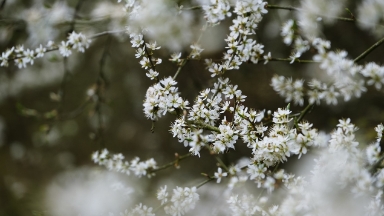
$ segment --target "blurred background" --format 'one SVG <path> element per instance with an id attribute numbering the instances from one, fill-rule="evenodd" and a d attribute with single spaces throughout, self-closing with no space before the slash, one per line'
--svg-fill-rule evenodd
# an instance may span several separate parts
<path id="1" fill-rule="evenodd" d="M 115 33 L 94 38 L 89 48 L 83 53 L 76 53 L 65 59 L 57 52 L 49 52 L 42 58 L 36 59 L 34 65 L 20 69 L 11 62 L 9 67 L 0 67 L 0 215 L 57 215 L 53 209 L 60 209 L 49 200 L 64 203 L 69 201 L 97 203 L 92 207 L 97 212 L 93 215 L 98 215 L 104 211 L 96 208 L 98 202 L 109 205 L 110 211 L 129 208 L 134 204 L 139 203 L 149 194 L 153 197 L 159 186 L 166 184 L 170 185 L 191 186 L 205 179 L 199 173 L 213 174 L 217 168 L 215 159 L 205 151 L 200 158 L 192 157 L 180 162 L 181 169 L 171 168 L 158 172 L 156 177 L 138 179 L 108 172 L 92 163 L 91 155 L 94 151 L 105 148 L 115 153 L 123 153 L 128 161 L 137 156 L 143 160 L 154 158 L 160 166 L 174 160 L 175 154 L 184 155 L 189 151 L 169 133 L 170 124 L 176 117 L 168 115 L 155 123 L 155 132 L 151 133 L 152 122 L 144 117 L 142 104 L 147 88 L 153 84 L 146 76 L 125 33 Z M 128 23 L 122 4 L 111 0 L 71 0 L 65 1 L 43 0 L 1 0 L 0 21 L 0 52 L 17 45 L 33 49 L 51 40 L 58 42 L 66 39 L 68 32 L 73 30 L 89 36 L 106 31 L 123 30 Z M 227 72 L 225 76 L 230 78 L 232 84 L 237 84 L 247 97 L 245 105 L 260 110 L 276 110 L 287 105 L 270 86 L 271 77 L 276 74 L 309 80 L 313 77 L 319 77 L 323 73 L 316 64 L 290 64 L 286 62 L 271 62 L 265 65 L 261 62 L 257 64 L 243 64 L 239 70 Z M 368 140 L 373 140 L 375 136 L 373 128 L 384 119 L 384 107 L 383 92 L 370 87 L 360 99 L 347 102 L 340 101 L 337 106 L 318 105 L 305 117 L 317 128 L 329 133 L 341 118 L 349 118 L 360 128 L 359 133 Z M 200 90 L 211 87 L 215 80 L 205 68 L 204 58 L 220 59 L 225 49 L 224 39 L 229 32 L 230 17 L 220 24 L 204 31 L 200 43 L 204 50 L 201 59 L 188 62 L 177 78 L 180 95 L 192 102 Z M 205 21 L 201 10 L 186 10 L 185 22 L 180 28 L 182 33 L 172 33 L 172 38 L 158 38 L 160 48 L 153 56 L 163 58 L 163 63 L 156 67 L 161 77 L 173 76 L 178 67 L 167 60 L 174 51 L 182 51 L 182 58 L 188 55 L 190 45 L 197 41 Z M 333 49 L 347 50 L 349 58 L 355 58 L 379 39 L 374 35 L 357 27 L 355 23 L 336 21 L 332 26 L 324 26 L 321 37 L 331 40 Z M 264 50 L 277 58 L 288 58 L 292 49 L 284 45 L 280 34 L 281 25 L 289 18 L 296 18 L 293 11 L 269 10 L 256 30 L 257 41 L 265 45 Z M 122 198 L 125 204 L 109 203 L 89 200 L 98 194 L 79 195 L 81 190 L 91 192 L 94 184 L 98 188 L 113 185 L 119 193 L 100 188 L 100 194 Z M 239 141 L 235 151 L 231 151 L 222 158 L 225 162 L 232 163 L 243 157 L 249 157 L 252 153 Z M 360 63 L 374 61 L 382 64 L 384 50 L 381 45 Z M 300 1 L 268 1 L 267 3 L 300 7 Z M 173 3 L 182 4 L 186 8 L 197 5 L 196 1 L 180 0 Z M 356 1 L 347 1 L 346 5 L 352 12 L 356 11 Z M 294 114 L 304 108 L 290 104 Z M 71 216 L 69 208 L 78 208 L 72 204 L 62 208 Z M 313 54 L 310 50 L 302 59 L 310 59 Z M 349 17 L 350 13 L 346 12 L 342 16 Z"/>

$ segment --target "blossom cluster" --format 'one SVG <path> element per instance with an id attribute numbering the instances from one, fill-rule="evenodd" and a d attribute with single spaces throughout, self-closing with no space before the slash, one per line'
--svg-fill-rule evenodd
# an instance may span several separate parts
<path id="1" fill-rule="evenodd" d="M 316 141 L 318 134 L 317 130 L 312 128 L 312 124 L 305 122 L 301 122 L 297 124 L 297 128 L 292 128 L 289 124 L 294 118 L 290 117 L 291 111 L 288 109 L 279 109 L 271 115 L 265 116 L 265 111 L 257 111 L 248 108 L 242 105 L 246 98 L 237 87 L 229 83 L 229 79 L 225 79 L 219 78 L 219 82 L 215 83 L 213 88 L 202 91 L 196 99 L 194 104 L 187 114 L 175 120 L 170 131 L 185 146 L 189 146 L 191 154 L 199 156 L 202 149 L 206 148 L 215 153 L 223 153 L 230 149 L 235 149 L 236 142 L 241 139 L 252 152 L 252 160 L 247 166 L 247 178 L 259 182 L 260 186 L 265 185 L 270 191 L 276 180 L 272 177 L 266 175 L 268 168 L 282 162 L 286 161 L 291 154 L 300 156 L 306 154 L 310 146 L 319 145 Z M 272 125 L 268 127 L 263 124 L 264 119 L 272 118 Z M 219 183 L 221 178 L 227 176 L 220 171 L 215 174 Z M 228 112 L 233 115 L 233 122 L 227 120 L 224 114 Z M 230 173 L 233 177 L 238 172 L 236 169 Z M 214 126 L 221 118 L 221 121 L 218 127 Z M 209 133 L 203 131 L 210 131 Z"/>
<path id="2" fill-rule="evenodd" d="M 232 14 L 230 11 L 230 4 L 228 1 L 224 0 L 217 0 L 219 1 L 214 0 L 210 0 L 211 4 L 212 5 L 203 5 L 203 9 L 205 13 L 205 17 L 208 23 L 216 24 L 225 19 L 226 16 L 230 17 Z"/>
<path id="3" fill-rule="evenodd" d="M 226 52 L 221 63 L 206 59 L 207 69 L 216 80 L 212 87 L 201 90 L 191 106 L 180 97 L 175 78 L 170 77 L 159 80 L 159 74 L 153 67 L 162 61 L 152 57 L 152 51 L 159 49 L 156 43 L 145 43 L 143 34 L 130 34 L 132 47 L 136 48 L 136 58 L 142 57 L 140 63 L 144 69 L 148 70 L 147 76 L 157 82 L 147 89 L 143 112 L 150 120 L 157 120 L 168 113 L 174 114 L 179 117 L 172 123 L 170 131 L 189 151 L 193 155 L 199 156 L 204 149 L 213 154 L 224 154 L 235 149 L 238 142 L 244 142 L 251 152 L 250 158 L 229 166 L 221 165 L 209 180 L 216 179 L 217 183 L 227 182 L 228 190 L 232 194 L 225 200 L 232 215 L 250 215 L 254 214 L 271 215 L 296 215 L 305 212 L 317 213 L 318 209 L 324 209 L 328 204 L 322 201 L 327 194 L 319 180 L 343 186 L 341 194 L 346 189 L 358 196 L 373 194 L 375 188 L 384 186 L 384 169 L 369 170 L 367 165 L 374 166 L 382 160 L 380 143 L 384 126 L 376 126 L 377 140 L 361 151 L 355 138 L 356 127 L 348 119 L 340 120 L 336 130 L 330 134 L 320 133 L 311 123 L 301 120 L 306 111 L 295 114 L 287 107 L 278 109 L 274 112 L 265 110 L 257 111 L 244 105 L 246 98 L 237 85 L 231 84 L 229 79 L 222 77 L 225 71 L 238 69 L 243 62 L 257 63 L 263 58 L 267 64 L 272 58 L 270 53 L 264 56 L 264 46 L 252 38 L 263 15 L 267 13 L 266 2 L 245 0 L 237 1 L 232 11 L 229 1 L 221 0 L 211 2 L 202 6 L 207 23 L 211 25 L 219 25 L 225 18 L 234 15 L 229 35 L 226 39 Z M 331 51 L 330 42 L 316 36 L 314 32 L 318 30 L 308 26 L 322 10 L 326 10 L 329 4 L 317 11 L 299 15 L 299 21 L 289 20 L 283 26 L 281 34 L 286 45 L 292 45 L 291 63 L 299 61 L 301 56 L 311 48 L 316 52 L 312 59 L 330 77 L 331 82 L 314 78 L 305 85 L 305 81 L 301 79 L 296 80 L 276 75 L 272 79 L 271 87 L 288 101 L 301 106 L 308 104 L 307 108 L 322 101 L 336 105 L 341 96 L 348 102 L 352 97 L 358 97 L 367 90 L 366 85 L 371 85 L 380 90 L 384 81 L 384 73 L 382 67 L 373 62 L 362 66 L 347 57 L 347 51 Z M 188 188 L 176 187 L 171 198 L 165 185 L 156 194 L 167 215 L 182 215 L 194 208 L 199 196 L 196 192 L 196 187 Z M 309 177 L 296 176 L 276 167 L 295 154 L 300 158 L 312 148 L 321 152 Z M 244 194 L 240 196 L 233 193 L 235 186 L 250 181 L 256 183 L 257 187 L 272 192 L 284 187 L 287 191 L 280 204 L 266 205 L 252 196 Z M 380 191 L 375 197 L 364 204 L 371 213 L 383 208 Z M 200 59 L 201 47 L 194 44 L 190 55 L 187 59 Z M 181 53 L 175 53 L 169 59 L 182 67 L 184 62 L 181 58 Z M 134 0 L 127 3 L 131 9 L 130 16 L 138 16 L 135 10 L 139 10 Z M 341 3 L 327 13 L 333 16 L 338 15 Z M 308 9 L 312 4 L 308 1 L 303 1 L 302 6 Z M 305 16 L 310 18 L 307 22 L 303 21 Z M 330 176 L 319 176 L 325 172 Z M 325 20 L 327 24 L 333 20 Z"/>
<path id="4" fill-rule="evenodd" d="M 138 58 L 143 57 L 140 61 L 141 67 L 149 71 L 145 74 L 152 80 L 154 80 L 158 79 L 158 77 L 159 73 L 155 70 L 155 65 L 160 64 L 162 63 L 162 59 L 158 58 L 157 59 L 152 57 L 152 51 L 157 50 L 161 48 L 159 45 L 158 47 L 156 42 L 154 42 L 149 44 L 144 42 L 143 34 L 141 34 L 131 33 L 130 35 L 132 47 L 136 48 L 136 52 L 135 57 Z M 150 51 L 150 53 L 148 53 L 148 48 Z"/>
<path id="5" fill-rule="evenodd" d="M 69 34 L 67 41 L 63 41 L 59 44 L 55 44 L 53 41 L 49 41 L 46 46 L 41 45 L 37 48 L 33 50 L 25 49 L 23 45 L 16 46 L 9 49 L 2 53 L 0 57 L 1 64 L 0 65 L 6 67 L 9 65 L 9 61 L 14 61 L 18 68 L 25 68 L 29 64 L 33 65 L 35 59 L 43 57 L 46 52 L 59 49 L 60 54 L 64 57 L 69 57 L 72 53 L 72 49 L 76 49 L 80 52 L 84 52 L 87 47 L 88 49 L 91 40 L 81 33 L 73 32 Z"/>
<path id="6" fill-rule="evenodd" d="M 310 46 L 309 41 L 305 40 L 301 36 L 297 34 L 297 29 L 296 22 L 291 19 L 284 23 L 281 30 L 281 35 L 283 38 L 283 42 L 287 45 L 291 45 L 292 41 L 294 41 L 293 44 L 293 48 L 292 53 L 290 57 L 291 59 L 291 63 L 295 61 L 297 58 L 301 57 L 302 54 L 309 50 Z"/>
<path id="7" fill-rule="evenodd" d="M 190 187 L 192 188 L 187 187 L 181 188 L 183 187 L 177 187 L 172 191 L 172 195 L 173 196 L 169 197 L 169 193 L 167 191 L 167 186 L 163 186 L 165 187 L 160 188 L 157 193 L 157 199 L 161 201 L 162 205 L 164 205 L 164 210 L 166 214 L 173 215 L 182 215 L 193 209 L 194 209 L 196 204 L 199 199 L 199 194 L 196 192 L 197 188 L 195 187 Z"/>
<path id="8" fill-rule="evenodd" d="M 170 77 L 167 78 L 163 79 L 159 82 L 148 88 L 145 99 L 144 104 L 144 113 L 146 117 L 152 120 L 156 120 L 168 112 L 175 112 L 177 108 L 177 110 L 181 110 L 188 109 L 189 101 L 182 99 L 179 95 L 178 88 L 174 86 L 178 83 Z"/>
<path id="9" fill-rule="evenodd" d="M 315 165 L 311 171 L 312 174 L 307 181 L 299 177 L 294 177 L 295 181 L 288 185 L 288 192 L 287 196 L 278 208 L 278 215 L 295 215 L 304 210 L 316 214 L 329 214 L 337 212 L 344 212 L 343 207 L 339 206 L 331 210 L 326 210 L 325 206 L 331 205 L 332 200 L 325 200 L 324 197 L 333 194 L 334 196 L 351 193 L 355 195 L 345 201 L 355 203 L 355 198 L 364 196 L 370 193 L 371 197 L 360 204 L 366 207 L 360 208 L 352 207 L 359 212 L 357 215 L 361 214 L 374 215 L 382 215 L 382 212 L 378 214 L 383 208 L 382 201 L 382 191 L 378 189 L 382 186 L 383 177 L 380 175 L 382 168 L 372 172 L 368 170 L 366 165 L 369 160 L 359 149 L 359 144 L 355 139 L 356 126 L 351 123 L 350 119 L 342 119 L 337 126 L 337 128 L 331 135 L 327 148 L 322 151 L 320 157 L 315 161 Z M 379 138 L 382 133 L 382 124 L 376 127 Z M 328 190 L 333 187 L 333 191 Z"/>
<path id="10" fill-rule="evenodd" d="M 210 75 L 213 77 L 223 74 L 226 70 L 234 70 L 239 69 L 239 66 L 244 62 L 258 63 L 259 59 L 263 58 L 262 54 L 265 53 L 263 49 L 264 45 L 256 42 L 251 36 L 256 34 L 255 30 L 258 24 L 262 19 L 262 15 L 268 13 L 264 6 L 268 3 L 260 1 L 254 1 L 248 0 L 246 1 L 237 1 L 233 12 L 238 16 L 232 20 L 233 24 L 229 27 L 230 33 L 225 40 L 227 44 L 227 50 L 223 58 L 223 62 L 219 63 L 215 63 L 209 62 L 208 69 L 212 74 Z M 209 19 L 215 21 L 214 16 L 210 15 Z M 221 8 L 225 7 L 223 2 L 220 7 Z M 221 13 L 225 13 L 222 10 Z"/>
<path id="11" fill-rule="evenodd" d="M 382 1 L 374 0 L 364 0 L 366 1 L 361 1 L 357 7 L 357 17 L 359 18 L 360 22 L 358 22 L 359 27 L 363 29 L 367 29 L 371 31 L 376 35 L 381 37 L 384 33 L 384 29 L 381 22 L 383 20 L 384 16 L 381 12 L 384 8 L 384 4 Z"/>
<path id="12" fill-rule="evenodd" d="M 92 155 L 93 162 L 99 165 L 104 166 L 109 170 L 120 172 L 125 174 L 130 175 L 131 171 L 138 177 L 145 176 L 150 177 L 155 174 L 151 171 L 157 168 L 157 162 L 152 158 L 145 161 L 141 161 L 137 156 L 129 162 L 124 160 L 126 158 L 120 153 L 116 154 L 112 154 L 106 149 L 102 149 L 104 150 L 94 152 Z"/>

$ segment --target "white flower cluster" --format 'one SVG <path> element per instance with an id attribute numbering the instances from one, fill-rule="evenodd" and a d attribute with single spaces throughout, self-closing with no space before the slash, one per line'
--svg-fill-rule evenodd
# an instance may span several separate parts
<path id="1" fill-rule="evenodd" d="M 294 20 L 291 19 L 284 23 L 281 30 L 281 36 L 283 36 L 283 40 L 286 45 L 291 45 L 292 41 L 294 41 L 294 45 L 292 53 L 290 57 L 291 59 L 291 64 L 305 52 L 309 50 L 310 46 L 308 41 L 303 39 L 301 36 L 297 35 L 295 31 L 297 27 Z"/>
<path id="2" fill-rule="evenodd" d="M 369 79 L 367 82 L 368 85 L 374 85 L 377 90 L 381 90 L 382 86 L 384 83 L 384 67 L 382 66 L 380 66 L 373 62 L 369 62 L 371 63 L 366 64 L 362 70 L 360 72 L 363 76 Z"/>
<path id="3" fill-rule="evenodd" d="M 251 194 L 245 193 L 241 195 L 233 194 L 226 198 L 228 206 L 223 207 L 231 211 L 230 215 L 277 215 L 281 216 L 290 215 L 300 215 L 304 212 L 309 215 L 341 215 L 346 212 L 346 208 L 355 215 L 384 215 L 383 195 L 382 188 L 384 184 L 384 173 L 383 168 L 370 169 L 368 164 L 376 164 L 378 160 L 375 155 L 382 155 L 380 148 L 374 147 L 374 151 L 370 150 L 371 146 L 376 146 L 377 141 L 380 142 L 384 128 L 382 124 L 378 125 L 375 129 L 377 133 L 377 137 L 376 142 L 369 146 L 365 149 L 358 146 L 359 144 L 355 139 L 356 126 L 351 123 L 350 119 L 341 119 L 335 131 L 331 133 L 331 139 L 328 140 L 328 145 L 324 146 L 323 151 L 319 151 L 316 157 L 314 167 L 308 171 L 307 176 L 295 176 L 287 173 L 282 169 L 273 173 L 267 172 L 267 168 L 260 164 L 254 167 L 254 175 L 249 179 L 260 178 L 266 179 L 263 181 L 256 181 L 259 185 L 271 192 L 277 188 L 285 188 L 284 193 L 279 193 L 279 204 L 268 201 L 266 196 L 256 200 Z M 309 127 L 308 122 L 300 126 L 302 131 Z M 316 137 L 311 144 L 315 144 L 321 140 Z M 235 174 L 242 176 L 240 170 Z M 239 182 L 234 175 L 233 180 Z M 355 205 L 358 200 L 360 205 Z M 340 197 L 344 198 L 340 203 Z M 366 149 L 367 155 L 363 154 Z M 228 186 L 234 183 L 230 182 Z M 267 196 L 271 198 L 274 196 Z"/>
<path id="4" fill-rule="evenodd" d="M 306 123 L 298 123 L 298 129 L 289 128 L 288 123 L 293 119 L 288 116 L 292 112 L 287 109 L 279 109 L 273 115 L 273 124 L 269 130 L 268 135 L 265 136 L 262 134 L 253 142 L 248 145 L 252 148 L 253 160 L 255 162 L 248 166 L 248 172 L 251 176 L 251 180 L 260 176 L 260 171 L 267 170 L 263 168 L 274 165 L 279 162 L 285 162 L 291 153 L 301 155 L 307 153 L 307 147 L 313 145 L 318 134 L 316 129 L 311 129 L 312 124 Z"/>
<path id="5" fill-rule="evenodd" d="M 384 2 L 380 0 L 365 0 L 360 2 L 360 3 L 357 7 L 357 17 L 359 20 L 358 24 L 362 29 L 366 29 L 370 30 L 377 35 L 381 37 L 384 33 L 384 28 L 382 25 L 382 21 L 384 18 L 384 13 L 383 15 L 384 7 Z"/>
<path id="6" fill-rule="evenodd" d="M 106 148 L 101 151 L 97 151 L 92 154 L 92 159 L 95 163 L 99 165 L 104 166 L 109 170 L 120 172 L 125 174 L 130 175 L 131 171 L 137 176 L 140 177 L 144 176 L 151 177 L 155 174 L 150 170 L 156 169 L 157 165 L 156 161 L 152 158 L 145 161 L 141 161 L 137 156 L 129 162 L 128 161 L 124 161 L 125 157 L 121 153 L 117 154 L 110 154 Z"/>
<path id="7" fill-rule="evenodd" d="M 321 210 L 321 215 L 327 215 L 344 212 L 346 203 L 351 208 L 353 208 L 352 212 L 356 215 L 383 215 L 382 193 L 381 189 L 383 180 L 382 169 L 375 170 L 372 172 L 367 169 L 366 163 L 370 161 L 370 156 L 366 157 L 359 148 L 354 134 L 357 129 L 350 121 L 350 119 L 340 120 L 336 130 L 332 133 L 327 150 L 323 151 L 318 159 L 315 160 L 315 166 L 311 171 L 311 175 L 308 181 L 297 181 L 299 177 L 288 186 L 288 194 L 279 207 L 277 215 L 296 215 L 303 211 L 309 213 L 318 214 Z M 325 197 L 337 197 L 342 196 L 348 197 L 341 206 L 335 206 L 333 198 L 328 199 Z M 378 133 L 378 137 L 382 135 L 383 126 L 379 125 L 375 129 Z M 358 197 L 363 197 L 367 195 L 373 195 L 360 200 L 360 205 L 354 205 Z M 355 196 L 350 196 L 351 192 Z M 334 206 L 330 209 L 326 207 Z M 361 205 L 366 207 L 361 208 Z"/>
<path id="8" fill-rule="evenodd" d="M 304 81 L 299 79 L 294 81 L 290 78 L 286 79 L 284 76 L 280 76 L 276 75 L 272 78 L 271 83 L 271 85 L 275 91 L 279 93 L 279 95 L 280 95 L 285 98 L 285 102 L 289 102 L 293 101 L 296 104 L 302 105 L 304 104 L 304 100 L 303 95 L 304 97 L 303 87 Z"/>
<path id="9" fill-rule="evenodd" d="M 144 112 L 147 118 L 152 120 L 156 120 L 168 112 L 174 112 L 176 109 L 181 110 L 188 109 L 189 102 L 187 100 L 183 100 L 179 95 L 178 88 L 174 86 L 178 83 L 171 77 L 169 77 L 164 79 L 152 86 L 148 88 L 145 99 L 144 104 Z"/>
<path id="10" fill-rule="evenodd" d="M 203 131 L 200 129 L 202 125 L 212 126 L 214 128 L 215 123 L 220 119 L 221 114 L 228 110 L 229 111 L 234 112 L 235 105 L 234 107 L 230 107 L 230 100 L 234 100 L 234 104 L 240 105 L 245 100 L 246 96 L 242 95 L 242 91 L 237 89 L 237 85 L 232 85 L 228 83 L 230 79 L 222 79 L 220 77 L 218 82 L 214 84 L 214 88 L 202 91 L 196 99 L 192 107 L 185 118 L 184 116 L 176 120 L 171 127 L 171 131 L 174 137 L 178 137 L 179 142 L 183 142 L 185 146 L 189 145 L 191 147 L 190 151 L 195 155 L 199 155 L 200 149 L 208 143 L 213 143 L 212 150 L 217 153 L 221 152 L 222 153 L 229 148 L 233 148 L 238 138 L 239 131 L 235 130 L 233 123 L 229 122 L 224 118 L 223 118 L 220 126 L 212 131 L 212 133 L 208 135 L 203 135 Z M 194 125 L 193 128 L 189 126 Z"/>
<path id="11" fill-rule="evenodd" d="M 190 210 L 194 209 L 196 204 L 199 199 L 199 194 L 196 192 L 197 188 L 195 187 L 187 188 L 189 187 L 177 187 L 171 192 L 173 192 L 171 197 L 169 199 L 169 195 L 167 191 L 167 186 L 165 186 L 159 189 L 157 193 L 157 199 L 161 201 L 162 205 L 164 205 L 164 210 L 166 214 L 174 216 L 178 216 L 186 214 Z"/>
<path id="12" fill-rule="evenodd" d="M 156 42 L 150 43 L 145 43 L 144 38 L 143 40 L 144 35 L 140 34 L 131 33 L 130 35 L 132 47 L 136 48 L 136 52 L 135 57 L 138 58 L 143 57 L 140 61 L 141 67 L 149 71 L 146 74 L 147 78 L 148 76 L 151 80 L 155 80 L 158 79 L 159 72 L 155 71 L 155 65 L 160 64 L 162 63 L 162 59 L 158 58 L 157 59 L 152 57 L 153 53 L 152 52 L 161 48 L 159 45 L 158 47 Z"/>
<path id="13" fill-rule="evenodd" d="M 221 21 L 225 19 L 226 16 L 230 17 L 232 14 L 230 11 L 230 3 L 226 0 L 210 0 L 211 5 L 203 5 L 203 9 L 205 13 L 205 17 L 208 23 L 217 24 Z"/>
<path id="14" fill-rule="evenodd" d="M 291 19 L 290 19 L 284 23 L 281 29 L 281 33 L 280 33 L 283 38 L 283 42 L 287 45 L 291 45 L 292 42 L 295 36 L 295 21 Z"/>
<path id="15" fill-rule="evenodd" d="M 255 180 L 271 191 L 276 180 L 274 178 L 266 175 L 268 167 L 275 165 L 280 162 L 284 162 L 292 154 L 299 155 L 306 154 L 309 147 L 316 144 L 315 141 L 318 135 L 317 130 L 312 128 L 312 124 L 308 123 L 297 123 L 297 129 L 289 127 L 289 123 L 293 120 L 290 116 L 291 111 L 287 109 L 278 109 L 273 115 L 272 121 L 273 125 L 269 127 L 264 126 L 262 122 L 265 116 L 264 111 L 258 112 L 242 105 L 246 98 L 236 86 L 230 84 L 228 79 L 219 78 L 218 82 L 214 84 L 214 88 L 205 90 L 200 93 L 189 112 L 174 122 L 170 130 L 175 137 L 186 146 L 190 147 L 189 151 L 196 155 L 200 155 L 203 146 L 216 153 L 223 153 L 229 149 L 234 149 L 237 141 L 242 139 L 252 151 L 252 163 L 248 164 L 247 169 L 247 174 L 251 180 Z M 233 116 L 233 122 L 228 121 L 224 113 L 231 113 Z M 215 174 L 219 181 L 224 174 L 220 171 Z M 221 121 L 218 127 L 214 126 L 221 118 Z M 209 133 L 204 133 L 204 129 L 212 131 Z M 233 171 L 230 175 L 235 175 L 237 171 Z"/>
<path id="16" fill-rule="evenodd" d="M 212 63 L 208 64 L 208 70 L 212 73 L 211 76 L 214 77 L 223 74 L 227 70 L 231 70 L 238 69 L 242 62 L 246 62 L 250 61 L 253 63 L 258 63 L 259 59 L 263 58 L 262 54 L 264 54 L 263 45 L 258 43 L 253 39 L 249 37 L 252 35 L 256 35 L 255 30 L 258 24 L 262 19 L 262 15 L 268 12 L 265 8 L 266 2 L 249 0 L 237 1 L 233 12 L 238 16 L 232 20 L 233 24 L 230 28 L 230 34 L 225 40 L 227 44 L 227 51 L 223 58 L 224 59 L 222 63 Z M 269 56 L 266 60 L 270 60 Z"/>
<path id="17" fill-rule="evenodd" d="M 224 118 L 221 123 L 219 127 L 220 133 L 217 133 L 215 137 L 215 142 L 214 140 L 213 147 L 214 151 L 220 153 L 224 153 L 225 150 L 230 148 L 235 149 L 234 145 L 238 139 L 238 131 L 234 130 L 232 123 L 229 122 Z"/>
<path id="18" fill-rule="evenodd" d="M 84 52 L 86 47 L 87 49 L 91 41 L 92 40 L 88 39 L 81 33 L 73 32 L 69 34 L 67 41 L 63 41 L 58 45 L 51 41 L 50 40 L 45 47 L 40 44 L 40 46 L 34 50 L 24 49 L 23 45 L 11 48 L 2 53 L 0 57 L 1 64 L 0 65 L 6 67 L 9 65 L 9 61 L 12 59 L 19 68 L 25 68 L 28 63 L 32 65 L 34 64 L 34 59 L 43 57 L 46 52 L 59 49 L 60 54 L 65 57 L 69 57 L 72 53 L 71 49 L 76 49 L 80 52 Z"/>
<path id="19" fill-rule="evenodd" d="M 322 99 L 328 104 L 337 105 L 339 97 L 343 96 L 345 101 L 349 101 L 353 97 L 359 98 L 362 93 L 367 91 L 366 85 L 370 86 L 373 85 L 377 90 L 381 89 L 384 82 L 384 67 L 372 62 L 369 63 L 364 66 L 358 65 L 352 60 L 347 58 L 347 51 L 341 51 L 336 52 L 332 51 L 327 51 L 330 47 L 330 42 L 319 38 L 315 38 L 310 45 L 317 50 L 318 54 L 313 56 L 313 60 L 320 63 L 319 67 L 326 72 L 334 83 L 327 84 L 314 78 L 308 84 L 308 89 L 304 88 L 304 81 L 300 79 L 294 81 L 288 77 L 288 79 L 283 76 L 279 76 L 275 75 L 272 79 L 271 84 L 274 90 L 284 97 L 286 102 L 291 102 L 292 100 L 295 104 L 304 105 L 304 95 L 308 95 L 308 100 L 310 104 L 319 104 Z M 293 61 L 302 54 L 298 50 L 295 55 L 300 54 L 297 56 L 293 56 Z"/>
<path id="20" fill-rule="evenodd" d="M 267 211 L 260 207 L 263 203 L 262 203 L 251 195 L 248 195 L 244 194 L 240 196 L 236 194 L 232 195 L 228 198 L 227 202 L 231 211 L 231 215 L 235 216 L 250 215 L 261 215 L 265 216 L 274 215 L 278 207 L 277 206 L 273 206 Z"/>

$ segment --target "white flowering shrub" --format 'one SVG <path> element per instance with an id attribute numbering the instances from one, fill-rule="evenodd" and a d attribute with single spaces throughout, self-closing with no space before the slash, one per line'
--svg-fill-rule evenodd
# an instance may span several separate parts
<path id="1" fill-rule="evenodd" d="M 0 204 L 0 215 L 174 215 L 384 215 L 383 191 L 384 181 L 384 155 L 381 151 L 383 130 L 382 100 L 384 77 L 380 48 L 384 40 L 384 3 L 378 0 L 344 1 L 316 0 L 282 1 L 277 5 L 261 0 L 146 0 L 52 1 L 34 0 L 24 5 L 11 1 L 1 0 L 1 11 L 0 102 L 6 107 L 0 123 L 0 147 L 4 176 L 2 189 L 7 200 L 31 200 L 33 193 L 40 194 L 37 203 L 23 212 L 13 203 Z M 11 168 L 16 170 L 20 164 L 53 178 L 45 181 L 48 186 L 37 185 L 38 176 L 29 181 L 8 170 L 8 161 L 13 161 Z M 368 95 L 376 95 L 377 108 L 370 113 L 363 113 L 354 107 L 375 106 Z M 48 94 L 35 96 L 28 102 L 23 95 L 30 97 L 34 89 L 56 88 Z M 360 33 L 377 42 L 352 41 Z M 334 42 L 332 32 L 341 29 L 343 40 Z M 21 136 L 13 133 L 16 122 L 24 131 Z M 17 109 L 18 114 L 10 115 L 9 104 Z M 262 74 L 268 68 L 268 80 Z M 123 140 L 124 145 L 116 145 L 118 139 Z M 176 151 L 172 160 L 168 154 Z M 117 77 L 122 69 L 124 77 Z M 351 43 L 346 49 L 342 43 Z M 255 99 L 256 93 L 263 96 Z"/>

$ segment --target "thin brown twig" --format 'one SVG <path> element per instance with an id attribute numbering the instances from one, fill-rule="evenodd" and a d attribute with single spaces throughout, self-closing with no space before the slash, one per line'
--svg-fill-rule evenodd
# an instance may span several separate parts
<path id="1" fill-rule="evenodd" d="M 150 170 L 151 174 L 152 173 L 163 170 L 169 167 L 174 166 L 178 166 L 178 163 L 183 160 L 193 155 L 190 153 L 189 153 L 181 156 L 180 156 L 177 154 L 175 154 L 176 158 L 175 160 L 169 163 L 163 165 L 155 169 Z"/>

